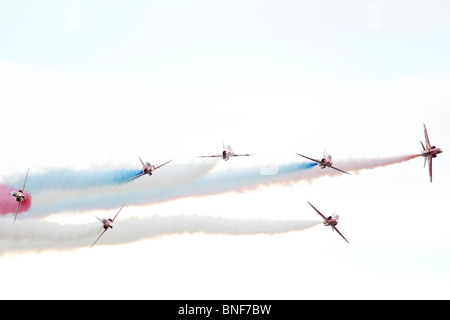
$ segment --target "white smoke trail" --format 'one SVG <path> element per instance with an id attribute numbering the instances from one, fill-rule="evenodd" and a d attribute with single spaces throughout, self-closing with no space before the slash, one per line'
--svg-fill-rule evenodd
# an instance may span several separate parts
<path id="1" fill-rule="evenodd" d="M 358 174 L 364 170 L 371 170 L 376 168 L 381 167 L 397 164 L 407 161 L 411 160 L 420 156 L 420 154 L 413 154 L 411 155 L 407 155 L 387 157 L 368 158 L 352 159 L 343 160 L 335 163 L 333 165 L 345 171 L 351 171 L 352 174 Z M 340 174 L 337 170 L 332 170 L 326 174 L 333 176 Z"/>
<path id="2" fill-rule="evenodd" d="M 35 193 L 60 192 L 61 196 L 64 191 L 73 192 L 79 192 L 82 196 L 84 190 L 109 190 L 119 188 L 125 192 L 132 192 L 138 190 L 143 186 L 137 181 L 142 181 L 142 179 L 133 180 L 133 183 L 122 183 L 142 172 L 140 163 L 137 163 L 134 169 L 126 168 L 113 168 L 105 165 L 88 169 L 74 169 L 70 167 L 60 168 L 48 168 L 35 172 L 31 171 L 27 183 L 27 189 L 31 190 Z M 213 169 L 217 162 L 215 161 L 200 161 L 177 159 L 153 172 L 152 179 L 150 184 L 146 184 L 146 188 L 157 188 L 161 186 L 167 187 L 184 183 L 197 179 L 201 177 Z M 16 174 L 12 174 L 1 178 L 4 183 L 10 185 L 23 185 L 23 178 Z"/>
<path id="3" fill-rule="evenodd" d="M 118 207 L 124 202 L 134 205 L 147 205 L 169 201 L 181 198 L 221 194 L 229 192 L 245 192 L 255 190 L 263 186 L 280 185 L 289 186 L 300 181 L 311 182 L 323 176 L 344 176 L 348 179 L 353 178 L 331 168 L 321 169 L 314 162 L 295 162 L 276 165 L 273 174 L 261 174 L 261 167 L 232 168 L 217 172 L 210 171 L 217 162 L 213 161 L 210 165 L 202 164 L 185 164 L 168 168 L 163 172 L 157 172 L 151 177 L 143 177 L 125 185 L 113 185 L 91 188 L 66 190 L 42 189 L 34 195 L 33 207 L 23 216 L 36 217 L 64 211 L 108 210 Z M 337 167 L 353 174 L 363 171 L 403 162 L 412 159 L 420 155 L 404 155 L 404 156 L 341 160 L 333 164 Z"/>
<path id="4" fill-rule="evenodd" d="M 31 210 L 26 216 L 34 217 L 57 212 L 71 210 L 106 210 L 115 208 L 120 203 L 126 202 L 130 195 L 146 190 L 150 191 L 185 184 L 198 179 L 205 175 L 215 167 L 217 161 L 204 161 L 186 160 L 180 159 L 173 162 L 155 171 L 151 177 L 145 176 L 127 183 L 121 183 L 136 174 L 139 170 L 133 169 L 105 169 L 106 165 L 98 169 L 76 170 L 69 168 L 47 169 L 30 175 L 26 188 L 35 196 Z M 17 183 L 17 175 L 11 175 L 1 179 L 12 184 Z"/>
<path id="5" fill-rule="evenodd" d="M 230 192 L 249 191 L 264 185 L 281 184 L 288 184 L 304 180 L 309 182 L 324 176 L 342 175 L 343 174 L 330 168 L 322 169 L 314 165 L 302 163 L 281 164 L 274 175 L 261 175 L 259 168 L 234 169 L 204 174 L 205 170 L 198 170 L 201 175 L 198 179 L 188 179 L 183 183 L 177 184 L 176 175 L 182 175 L 183 171 L 178 170 L 168 185 L 154 185 L 154 176 L 149 179 L 142 179 L 126 186 L 105 186 L 81 191 L 86 192 L 83 197 L 63 199 L 55 198 L 55 190 L 37 192 L 36 198 L 43 194 L 48 197 L 47 202 L 32 206 L 38 213 L 52 213 L 67 210 L 89 210 L 95 208 L 106 209 L 119 207 L 123 202 L 134 205 L 146 205 L 186 197 L 193 197 Z M 258 220 L 238 220 L 199 216 L 156 217 L 122 221 L 104 235 L 99 244 L 122 244 L 165 235 L 202 232 L 213 234 L 272 234 L 300 230 L 316 225 L 318 221 L 280 221 Z M 0 253 L 34 250 L 60 250 L 87 247 L 95 240 L 99 227 L 98 223 L 79 225 L 66 225 L 30 219 L 22 219 L 12 228 L 9 222 L 0 224 Z M 353 173 L 410 160 L 420 155 L 406 155 L 406 156 L 371 159 L 352 159 L 334 164 L 342 169 Z M 208 170 L 212 167 L 203 167 Z"/>
<path id="6" fill-rule="evenodd" d="M 147 218 L 129 219 L 115 222 L 114 229 L 107 231 L 95 246 L 123 244 L 135 242 L 141 240 L 176 234 L 187 234 L 200 233 L 220 235 L 248 235 L 265 234 L 270 235 L 304 230 L 320 223 L 319 221 L 276 220 L 232 219 L 220 217 L 202 216 L 195 215 L 189 216 L 180 215 L 167 217 L 155 216 Z M 51 222 L 27 219 L 17 224 L 12 228 L 9 222 L 0 224 L 0 254 L 31 251 L 60 250 L 69 250 L 79 248 L 88 248 L 97 237 L 100 223 L 93 223 L 78 225 L 64 225 Z"/>

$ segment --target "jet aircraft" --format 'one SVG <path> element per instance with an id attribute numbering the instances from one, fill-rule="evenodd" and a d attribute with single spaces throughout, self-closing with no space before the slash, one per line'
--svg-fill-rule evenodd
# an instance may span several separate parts
<path id="1" fill-rule="evenodd" d="M 90 247 L 91 248 L 93 247 L 100 238 L 108 229 L 113 228 L 112 224 L 122 209 L 125 205 L 125 202 L 113 218 L 105 219 L 101 219 L 97 217 L 96 218 L 103 224 L 100 229 L 99 232 L 100 232 L 102 228 L 104 229 L 102 233 L 100 235 L 94 242 Z"/>
<path id="2" fill-rule="evenodd" d="M 437 155 L 443 152 L 443 150 L 434 146 L 431 146 L 429 138 L 425 124 L 424 123 L 425 144 L 426 145 L 424 145 L 421 140 L 421 144 L 423 149 L 421 152 L 421 156 L 425 158 L 424 169 L 428 161 L 429 172 L 430 178 L 430 184 L 432 181 L 432 159 L 436 157 L 437 157 Z"/>
<path id="3" fill-rule="evenodd" d="M 315 159 L 296 153 L 298 155 L 305 158 L 315 162 L 319 164 L 320 168 L 323 169 L 327 167 L 329 167 L 346 174 L 349 174 L 350 176 L 350 173 L 340 169 L 333 166 L 332 156 L 328 154 L 326 154 L 326 149 L 321 160 Z"/>
<path id="4" fill-rule="evenodd" d="M 347 243 L 349 243 L 348 241 L 341 233 L 336 227 L 337 223 L 338 225 L 339 216 L 334 214 L 332 216 L 326 217 L 310 203 L 308 202 L 313 209 L 324 219 L 324 222 L 323 222 L 325 226 L 331 226 L 332 230 L 337 232 Z"/>
<path id="5" fill-rule="evenodd" d="M 16 218 L 22 203 L 28 198 L 25 195 L 25 188 L 29 171 L 29 169 L 28 168 L 26 176 L 22 189 L 20 189 L 16 191 L 11 192 L 11 196 L 15 198 L 17 202 L 17 207 L 13 223 L 15 224 Z"/>
<path id="6" fill-rule="evenodd" d="M 143 167 L 140 173 L 137 175 L 125 181 L 123 181 L 123 183 L 136 179 L 144 175 L 149 174 L 147 175 L 152 175 L 152 172 L 161 167 L 169 163 L 174 160 L 172 160 L 168 161 L 156 167 L 149 162 L 144 163 L 140 157 L 139 158 L 139 159 Z"/>
<path id="7" fill-rule="evenodd" d="M 220 157 L 224 160 L 227 161 L 231 158 L 229 157 L 249 156 L 253 156 L 255 154 L 235 154 L 231 147 L 228 145 L 224 145 L 223 143 L 223 149 L 222 153 L 214 155 L 203 156 L 199 156 L 202 158 L 213 157 Z"/>

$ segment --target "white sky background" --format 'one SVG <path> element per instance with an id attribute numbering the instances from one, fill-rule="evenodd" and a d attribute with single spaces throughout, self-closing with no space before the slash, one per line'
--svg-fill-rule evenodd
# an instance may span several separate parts
<path id="1" fill-rule="evenodd" d="M 220 153 L 223 141 L 231 145 L 236 153 L 257 153 L 253 159 L 238 158 L 216 164 L 217 171 L 294 158 L 294 151 L 319 158 L 326 147 L 338 167 L 339 159 L 405 155 L 419 152 L 425 122 L 432 142 L 445 150 L 433 163 L 434 180 L 431 185 L 422 158 L 349 176 L 326 177 L 288 187 L 277 186 L 241 194 L 229 194 L 180 200 L 144 207 L 126 206 L 115 224 L 132 217 L 158 215 L 196 215 L 251 219 L 296 220 L 318 219 L 307 200 L 327 215 L 336 210 L 341 216 L 339 228 L 351 245 L 321 225 L 304 231 L 272 235 L 238 236 L 195 234 L 165 236 L 124 245 L 88 247 L 74 250 L 20 253 L 0 256 L 1 298 L 160 299 L 449 299 L 450 241 L 447 225 L 450 172 L 446 144 L 450 137 L 447 126 L 450 101 L 450 7 L 446 1 L 344 1 L 339 2 L 259 1 L 215 3 L 208 1 L 177 1 L 150 4 L 146 1 L 123 2 L 55 1 L 32 3 L 18 1 L 0 5 L 0 98 L 2 121 L 3 150 L 0 162 L 0 177 L 37 172 L 46 168 L 139 167 L 138 155 L 157 164 L 172 158 L 190 159 L 201 154 Z M 53 220 L 66 223 L 85 222 L 92 218 L 92 211 L 51 216 Z M 11 216 L 0 219 L 1 224 L 11 224 Z M 95 214 L 113 215 L 113 209 Z M 24 214 L 17 220 L 34 219 Z M 114 229 L 103 236 L 114 237 Z"/>

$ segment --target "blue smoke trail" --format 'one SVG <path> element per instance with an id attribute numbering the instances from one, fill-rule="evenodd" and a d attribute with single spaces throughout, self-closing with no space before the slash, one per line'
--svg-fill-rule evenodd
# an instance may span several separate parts
<path id="1" fill-rule="evenodd" d="M 34 205 L 31 211 L 33 215 L 43 215 L 68 210 L 73 210 L 84 211 L 96 209 L 101 210 L 107 210 L 116 208 L 126 201 L 130 205 L 146 205 L 164 202 L 180 198 L 211 195 L 233 192 L 245 192 L 266 185 L 277 183 L 283 183 L 301 180 L 302 173 L 318 165 L 315 163 L 292 163 L 278 166 L 277 173 L 270 175 L 262 175 L 259 167 L 240 169 L 234 169 L 221 172 L 211 173 L 191 181 L 175 185 L 160 186 L 156 188 L 150 184 L 145 185 L 141 188 L 130 190 L 124 188 L 124 186 L 116 186 L 81 197 L 61 200 L 57 197 L 50 203 Z M 78 183 L 80 187 L 84 183 Z M 113 184 L 117 184 L 115 179 Z M 96 185 L 100 185 L 97 181 Z"/>
<path id="2" fill-rule="evenodd" d="M 33 192 L 37 192 L 50 189 L 57 190 L 66 190 L 85 189 L 95 187 L 101 187 L 111 185 L 118 185 L 127 180 L 143 172 L 139 169 L 127 169 L 105 170 L 96 171 L 94 170 L 76 170 L 69 168 L 61 168 L 59 169 L 54 169 L 44 173 L 35 173 L 30 176 L 27 185 L 27 190 L 33 190 Z M 12 185 L 17 185 L 21 183 L 20 181 L 8 182 Z"/>

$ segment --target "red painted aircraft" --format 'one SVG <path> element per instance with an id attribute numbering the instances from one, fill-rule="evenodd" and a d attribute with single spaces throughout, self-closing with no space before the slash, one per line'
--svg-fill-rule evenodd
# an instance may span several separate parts
<path id="1" fill-rule="evenodd" d="M 15 223 L 20 207 L 23 201 L 24 201 L 27 199 L 24 193 L 25 192 L 25 188 L 29 171 L 28 169 L 27 172 L 26 177 L 22 188 L 17 191 L 15 191 L 11 192 L 11 196 L 15 198 L 18 203 L 17 204 L 17 209 L 15 215 L 13 224 L 14 223 Z"/>
<path id="2" fill-rule="evenodd" d="M 347 172 L 333 166 L 332 157 L 331 155 L 327 154 L 325 149 L 323 156 L 321 160 L 310 158 L 306 156 L 296 153 L 298 155 L 305 158 L 315 162 L 318 163 L 322 170 L 323 168 L 329 167 L 339 171 L 343 173 L 349 174 L 351 174 Z"/>
<path id="3" fill-rule="evenodd" d="M 216 157 L 222 158 L 223 160 L 227 161 L 231 158 L 230 157 L 249 156 L 253 156 L 253 154 L 235 154 L 231 147 L 228 145 L 224 145 L 224 142 L 223 145 L 223 149 L 222 153 L 214 155 L 202 156 L 200 156 L 201 158 Z"/>
<path id="4" fill-rule="evenodd" d="M 332 216 L 326 217 L 319 211 L 310 203 L 308 202 L 313 209 L 324 219 L 324 225 L 327 226 L 331 226 L 331 227 L 333 231 L 337 231 L 342 238 L 348 243 L 350 243 L 348 241 L 340 232 L 336 227 L 337 223 L 338 225 L 339 216 L 334 214 Z"/>
<path id="5" fill-rule="evenodd" d="M 152 175 L 152 172 L 157 169 L 169 163 L 174 160 L 172 160 L 168 161 L 156 167 L 148 162 L 144 163 L 140 157 L 139 156 L 139 160 L 140 160 L 143 167 L 141 173 L 123 182 L 124 183 L 138 178 L 144 175 L 149 174 L 147 175 Z"/>
<path id="6" fill-rule="evenodd" d="M 116 214 L 113 219 L 109 218 L 110 219 L 101 219 L 97 217 L 96 218 L 104 225 L 100 228 L 99 233 L 103 227 L 104 230 L 100 235 L 91 246 L 91 249 L 95 244 L 106 231 L 111 228 L 111 229 L 113 228 L 112 224 L 122 209 L 125 205 L 125 202 Z"/>
<path id="7" fill-rule="evenodd" d="M 432 181 L 432 159 L 436 157 L 439 154 L 443 152 L 443 150 L 434 146 L 431 146 L 425 124 L 424 125 L 425 143 L 425 147 L 421 140 L 421 142 L 422 148 L 423 146 L 423 150 L 421 153 L 422 157 L 426 157 L 425 158 L 424 168 L 426 165 L 428 160 L 429 173 L 430 177 L 430 184 Z"/>

